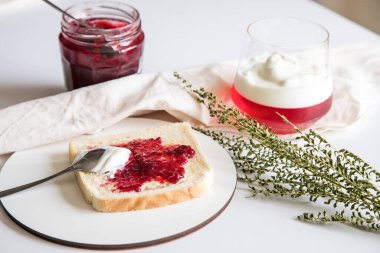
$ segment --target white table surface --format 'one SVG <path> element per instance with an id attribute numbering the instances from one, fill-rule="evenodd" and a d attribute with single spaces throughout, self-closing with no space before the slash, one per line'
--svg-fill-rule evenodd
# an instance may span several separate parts
<path id="1" fill-rule="evenodd" d="M 379 41 L 379 36 L 308 0 L 207 0 L 172 0 L 129 0 L 141 13 L 146 39 L 143 72 L 157 71 L 173 68 L 180 68 L 238 58 L 244 38 L 246 26 L 255 19 L 272 16 L 291 16 L 309 19 L 321 23 L 331 32 L 331 46 L 364 41 Z M 315 207 L 304 202 L 265 198 L 247 198 L 250 193 L 238 188 L 231 203 L 219 217 L 208 225 L 196 232 L 174 241 L 151 247 L 131 250 L 133 252 L 316 252 L 379 252 L 380 242 L 380 234 L 363 231 L 339 224 L 319 225 L 308 224 L 297 221 L 295 217 L 303 212 L 315 210 Z M 0 109 L 23 101 L 55 94 L 65 91 L 57 38 L 60 26 L 60 15 L 38 0 L 10 0 L 0 4 Z M 380 140 L 378 128 L 380 124 L 380 108 L 376 107 L 363 117 L 359 123 L 344 132 L 324 134 L 335 146 L 348 148 L 364 158 L 375 167 L 380 168 L 380 158 L 376 149 Z M 0 252 L 88 252 L 85 250 L 72 248 L 48 242 L 28 233 L 11 221 L 1 208 L 0 213 Z M 76 2 L 72 0 L 57 0 L 56 3 L 64 7 Z M 166 114 L 158 113 L 148 117 L 171 120 Z"/>

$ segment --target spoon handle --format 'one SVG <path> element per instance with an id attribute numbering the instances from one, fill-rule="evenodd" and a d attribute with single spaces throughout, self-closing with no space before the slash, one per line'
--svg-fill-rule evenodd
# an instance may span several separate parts
<path id="1" fill-rule="evenodd" d="M 9 189 L 1 191 L 0 192 L 0 198 L 4 197 L 11 194 L 24 190 L 40 184 L 52 179 L 56 177 L 71 171 L 74 171 L 75 169 L 72 165 L 64 170 L 61 171 L 48 177 L 23 185 Z"/>
<path id="2" fill-rule="evenodd" d="M 82 21 L 81 20 L 74 17 L 70 14 L 68 13 L 64 10 L 59 7 L 48 0 L 41 0 L 43 1 L 49 5 L 63 14 L 68 16 L 72 19 L 74 20 L 79 24 L 87 28 L 91 29 L 95 28 Z"/>

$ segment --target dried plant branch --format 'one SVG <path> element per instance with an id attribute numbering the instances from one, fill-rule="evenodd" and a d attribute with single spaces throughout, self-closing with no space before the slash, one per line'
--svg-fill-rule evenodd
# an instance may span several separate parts
<path id="1" fill-rule="evenodd" d="M 294 127 L 298 134 L 296 141 L 287 141 L 280 138 L 264 125 L 260 125 L 257 121 L 244 115 L 236 107 L 228 107 L 212 93 L 207 91 L 203 88 L 195 88 L 187 81 L 177 73 L 173 74 L 180 81 L 182 86 L 200 102 L 206 106 L 211 117 L 217 118 L 219 123 L 228 125 L 235 128 L 242 135 L 229 135 L 219 132 L 197 128 L 203 133 L 211 137 L 228 151 L 236 166 L 239 180 L 246 182 L 253 196 L 259 195 L 270 196 L 289 196 L 293 198 L 308 197 L 311 203 L 321 199 L 323 203 L 336 209 L 336 213 L 328 214 L 325 210 L 318 213 L 304 213 L 297 218 L 309 222 L 340 222 L 364 229 L 380 231 L 380 191 L 375 183 L 380 181 L 380 173 L 356 155 L 345 149 L 337 150 L 321 136 L 312 130 L 303 134 L 295 125 Z M 284 120 L 291 124 L 286 118 L 282 116 Z"/>

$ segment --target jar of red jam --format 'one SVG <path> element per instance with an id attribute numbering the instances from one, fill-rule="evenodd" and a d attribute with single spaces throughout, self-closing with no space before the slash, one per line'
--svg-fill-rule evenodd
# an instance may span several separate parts
<path id="1" fill-rule="evenodd" d="M 64 72 L 65 81 L 67 89 L 71 90 L 95 84 L 133 74 L 139 73 L 141 66 L 141 61 L 143 52 L 144 36 L 141 26 L 141 21 L 139 13 L 134 7 L 124 3 L 112 1 L 94 1 L 77 4 L 67 9 L 66 12 L 76 19 L 80 20 L 81 24 L 76 21 L 67 15 L 63 15 L 61 26 L 61 32 L 59 36 L 61 55 Z"/>

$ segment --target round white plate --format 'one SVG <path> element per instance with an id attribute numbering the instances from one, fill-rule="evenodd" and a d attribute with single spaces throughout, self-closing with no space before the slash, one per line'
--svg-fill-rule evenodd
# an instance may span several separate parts
<path id="1" fill-rule="evenodd" d="M 209 137 L 194 131 L 208 160 L 214 170 L 214 180 L 210 190 L 207 194 L 199 198 L 169 206 L 149 210 L 113 213 L 101 213 L 93 210 L 91 206 L 86 203 L 76 182 L 73 174 L 68 174 L 52 180 L 36 187 L 2 198 L 1 201 L 7 213 L 17 224 L 36 235 L 48 240 L 71 246 L 87 248 L 108 249 L 128 248 L 146 246 L 175 239 L 201 228 L 220 214 L 231 200 L 236 184 L 236 173 L 234 165 L 226 151 Z M 33 181 L 53 174 L 68 166 L 68 142 L 65 141 L 15 153 L 9 159 L 0 173 L 0 191 Z M 130 118 L 104 131 L 98 135 L 112 134 L 162 125 L 168 122 L 146 119 Z"/>

